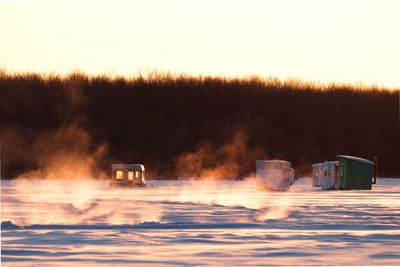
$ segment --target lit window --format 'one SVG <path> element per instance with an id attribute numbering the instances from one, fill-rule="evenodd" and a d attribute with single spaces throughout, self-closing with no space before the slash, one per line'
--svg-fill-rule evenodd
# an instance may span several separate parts
<path id="1" fill-rule="evenodd" d="M 133 180 L 134 179 L 133 172 L 134 171 L 129 171 L 128 174 L 128 180 Z"/>
<path id="2" fill-rule="evenodd" d="M 116 171 L 116 179 L 123 179 L 123 171 Z"/>
<path id="3" fill-rule="evenodd" d="M 135 171 L 135 178 L 139 178 L 139 171 Z"/>

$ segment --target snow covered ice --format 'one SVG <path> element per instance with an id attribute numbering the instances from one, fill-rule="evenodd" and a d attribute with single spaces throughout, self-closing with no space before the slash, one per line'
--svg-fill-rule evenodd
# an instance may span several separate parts
<path id="1" fill-rule="evenodd" d="M 311 186 L 312 179 L 300 179 L 286 192 L 255 191 L 255 179 L 250 178 L 243 181 L 148 181 L 153 187 L 135 189 L 108 187 L 108 181 L 84 180 L 22 180 L 2 181 L 1 192 L 1 215 L 2 225 L 1 238 L 2 262 L 3 266 L 58 265 L 127 265 L 131 264 L 152 265 L 367 265 L 400 265 L 400 179 L 378 179 L 372 190 L 326 191 Z"/>

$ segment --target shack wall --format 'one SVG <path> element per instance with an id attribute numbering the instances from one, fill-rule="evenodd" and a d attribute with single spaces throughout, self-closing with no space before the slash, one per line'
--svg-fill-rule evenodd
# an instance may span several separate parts
<path id="1" fill-rule="evenodd" d="M 373 167 L 375 167 L 371 164 L 345 158 L 339 158 L 339 166 L 344 169 L 339 171 L 339 178 L 338 183 L 339 189 L 348 190 L 354 189 L 358 189 L 371 190 L 372 185 Z"/>

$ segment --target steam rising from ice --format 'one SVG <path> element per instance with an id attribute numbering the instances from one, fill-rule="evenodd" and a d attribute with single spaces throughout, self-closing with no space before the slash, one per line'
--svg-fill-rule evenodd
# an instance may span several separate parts
<path id="1" fill-rule="evenodd" d="M 87 178 L 107 178 L 106 174 L 99 172 L 97 164 L 104 156 L 106 149 L 104 145 L 93 149 L 91 139 L 87 132 L 75 123 L 54 132 L 50 132 L 37 138 L 34 148 L 39 156 L 38 161 L 42 168 L 21 175 L 14 186 L 17 198 L 16 203 L 32 207 L 30 216 L 22 218 L 15 214 L 10 214 L 10 220 L 20 225 L 35 224 L 95 224 L 99 223 L 116 224 L 131 224 L 147 222 L 165 222 L 165 203 L 192 203 L 204 205 L 220 205 L 228 207 L 240 207 L 250 210 L 254 215 L 228 219 L 230 223 L 251 222 L 259 222 L 274 219 L 280 219 L 290 215 L 292 208 L 284 199 L 279 203 L 268 201 L 268 192 L 256 192 L 255 180 L 251 178 L 241 181 L 216 181 L 225 178 L 239 177 L 241 164 L 253 164 L 247 169 L 254 169 L 255 159 L 265 158 L 265 151 L 259 148 L 251 149 L 247 148 L 248 135 L 243 131 L 239 131 L 233 135 L 232 140 L 218 148 L 214 148 L 209 144 L 205 144 L 196 151 L 191 153 L 186 153 L 177 159 L 176 168 L 183 177 L 198 176 L 201 180 L 192 181 L 188 180 L 179 182 L 179 186 L 163 186 L 161 191 L 169 193 L 160 195 L 150 201 L 145 196 L 146 190 L 158 190 L 157 187 L 141 190 L 126 188 L 109 188 L 107 180 L 91 180 Z M 196 221 L 207 222 L 210 218 L 196 217 Z M 35 178 L 37 177 L 47 178 L 43 180 L 29 180 L 21 178 Z M 254 201 L 254 194 L 258 195 L 258 201 Z M 70 181 L 76 178 L 80 181 Z M 126 194 L 127 200 L 123 199 Z"/>
<path id="2" fill-rule="evenodd" d="M 106 151 L 106 145 L 101 145 L 96 148 L 91 148 L 92 144 L 89 134 L 81 128 L 75 124 L 73 124 L 66 127 L 62 127 L 56 131 L 49 132 L 39 137 L 33 145 L 35 151 L 38 156 L 37 161 L 41 167 L 33 171 L 26 172 L 17 178 L 35 178 L 58 179 L 78 179 L 105 178 L 105 174 L 99 171 L 98 164 Z"/>
<path id="3" fill-rule="evenodd" d="M 241 129 L 234 133 L 231 141 L 219 147 L 215 148 L 209 143 L 202 143 L 196 151 L 185 153 L 176 159 L 176 169 L 179 176 L 187 178 L 188 177 L 198 177 L 204 179 L 209 179 L 214 180 L 230 178 L 242 178 L 241 175 L 243 175 L 240 170 L 254 170 L 254 163 L 256 159 L 266 158 L 266 150 L 259 147 L 250 149 L 247 145 L 249 137 L 245 130 Z M 250 173 L 246 173 L 248 176 Z"/>
<path id="4" fill-rule="evenodd" d="M 81 116 L 79 112 L 80 108 L 86 104 L 87 98 L 84 91 L 84 87 L 88 80 L 86 76 L 79 73 L 72 73 L 66 79 L 63 87 L 58 88 L 60 96 L 65 101 L 59 102 L 54 110 L 55 114 L 59 119 L 60 125 L 54 128 L 36 130 L 32 127 L 24 127 L 18 124 L 14 124 L 10 123 L 10 126 L 0 132 L 0 143 L 3 147 L 3 167 L 9 164 L 18 166 L 13 169 L 30 168 L 17 178 L 76 179 L 101 178 L 105 176 L 100 170 L 98 164 L 105 155 L 107 148 L 106 144 L 95 145 L 89 133 L 85 128 L 85 118 Z"/>
<path id="5" fill-rule="evenodd" d="M 107 181 L 85 180 L 76 181 L 70 180 L 30 180 L 22 179 L 13 181 L 14 199 L 3 199 L 3 202 L 23 208 L 25 215 L 21 216 L 17 208 L 9 208 L 16 213 L 7 213 L 7 206 L 3 207 L 2 220 L 9 220 L 19 225 L 44 224 L 105 224 L 114 225 L 153 222 L 166 223 L 172 220 L 180 220 L 179 216 L 171 219 L 170 212 L 170 207 L 175 205 L 184 212 L 185 207 L 198 205 L 200 214 L 209 206 L 220 207 L 224 210 L 243 209 L 243 217 L 231 216 L 218 218 L 219 215 L 207 216 L 195 215 L 196 209 L 191 214 L 194 223 L 212 223 L 222 218 L 227 223 L 251 223 L 286 218 L 294 211 L 293 202 L 290 196 L 290 192 L 260 192 L 255 190 L 255 181 L 251 177 L 243 181 L 214 181 L 206 180 L 184 181 L 174 181 L 166 184 L 161 182 L 153 188 L 142 189 L 122 188 L 109 188 Z"/>

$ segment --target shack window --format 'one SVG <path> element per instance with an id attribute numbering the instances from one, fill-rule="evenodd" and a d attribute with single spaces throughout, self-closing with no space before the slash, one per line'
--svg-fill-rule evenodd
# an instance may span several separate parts
<path id="1" fill-rule="evenodd" d="M 134 179 L 133 172 L 134 171 L 129 171 L 128 174 L 128 180 L 133 180 Z"/>
<path id="2" fill-rule="evenodd" d="M 324 170 L 323 175 L 324 178 L 328 177 L 327 176 L 327 172 L 328 171 Z"/>
<path id="3" fill-rule="evenodd" d="M 135 173 L 135 178 L 139 178 L 139 171 L 136 170 Z"/>
<path id="4" fill-rule="evenodd" d="M 119 170 L 117 170 L 116 173 L 116 179 L 123 179 L 123 171 Z"/>

